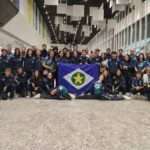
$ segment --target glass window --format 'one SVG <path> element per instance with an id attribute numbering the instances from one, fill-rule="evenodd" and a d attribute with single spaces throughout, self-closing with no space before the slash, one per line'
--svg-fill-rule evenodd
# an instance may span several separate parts
<path id="1" fill-rule="evenodd" d="M 119 42 L 118 40 L 119 44 L 119 48 L 121 48 L 122 44 L 122 40 L 121 35 L 122 35 L 120 31 L 119 36 L 119 40 L 118 38 Z"/>
<path id="2" fill-rule="evenodd" d="M 42 32 L 43 28 L 42 30 L 43 25 L 42 27 L 43 21 L 42 15 L 39 15 L 39 32 L 42 36 Z"/>
<path id="3" fill-rule="evenodd" d="M 116 49 L 118 49 L 118 33 L 116 36 Z"/>
<path id="4" fill-rule="evenodd" d="M 136 41 L 139 41 L 140 33 L 140 21 L 137 21 L 136 26 L 137 30 L 136 31 Z"/>
<path id="5" fill-rule="evenodd" d="M 129 26 L 128 33 L 128 45 L 132 44 L 131 43 L 131 26 Z"/>
<path id="6" fill-rule="evenodd" d="M 125 47 L 128 43 L 127 38 L 128 40 L 127 34 L 128 36 L 127 31 L 127 27 L 125 30 Z"/>
<path id="7" fill-rule="evenodd" d="M 142 37 L 141 36 L 142 40 L 145 38 L 145 18 L 142 18 L 142 22 L 141 29 L 142 33 L 141 35 Z"/>
<path id="8" fill-rule="evenodd" d="M 35 27 L 38 32 L 39 30 L 39 10 L 40 9 L 36 8 L 36 15 L 35 13 L 36 17 L 36 20 Z"/>
<path id="9" fill-rule="evenodd" d="M 150 13 L 147 17 L 147 37 L 150 38 Z"/>
<path id="10" fill-rule="evenodd" d="M 135 42 L 135 24 L 133 24 L 132 27 L 132 42 Z"/>
<path id="11" fill-rule="evenodd" d="M 124 29 L 122 32 L 122 46 L 124 46 Z"/>

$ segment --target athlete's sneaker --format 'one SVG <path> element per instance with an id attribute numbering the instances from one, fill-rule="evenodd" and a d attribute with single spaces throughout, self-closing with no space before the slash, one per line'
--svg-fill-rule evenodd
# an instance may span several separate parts
<path id="1" fill-rule="evenodd" d="M 39 99 L 41 96 L 41 94 L 38 94 L 34 96 L 35 99 Z"/>
<path id="2" fill-rule="evenodd" d="M 77 97 L 73 94 L 68 93 L 70 94 L 69 95 L 71 99 L 69 100 L 75 100 L 76 98 Z"/>

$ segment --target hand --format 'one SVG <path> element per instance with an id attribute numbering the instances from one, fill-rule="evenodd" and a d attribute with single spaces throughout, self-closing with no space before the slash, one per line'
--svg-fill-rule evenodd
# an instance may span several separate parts
<path id="1" fill-rule="evenodd" d="M 127 66 L 123 66 L 123 69 L 127 70 L 129 68 Z"/>
<path id="2" fill-rule="evenodd" d="M 140 88 L 139 85 L 137 88 L 136 86 L 136 90 L 138 90 L 139 92 Z"/>
<path id="3" fill-rule="evenodd" d="M 57 91 L 56 89 L 55 89 L 51 91 L 50 94 L 51 95 L 53 96 L 56 95 Z"/>
<path id="4" fill-rule="evenodd" d="M 35 85 L 36 84 L 32 83 L 32 87 L 35 87 Z"/>
<path id="5" fill-rule="evenodd" d="M 37 91 L 38 89 L 38 87 L 33 88 Z"/>

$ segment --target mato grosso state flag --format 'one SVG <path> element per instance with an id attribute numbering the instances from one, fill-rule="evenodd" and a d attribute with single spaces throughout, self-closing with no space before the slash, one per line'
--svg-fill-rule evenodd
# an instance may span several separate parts
<path id="1" fill-rule="evenodd" d="M 75 94 L 79 96 L 80 95 L 87 92 L 92 89 L 93 86 L 96 81 L 98 80 L 99 76 L 99 65 L 97 64 L 87 64 L 83 65 L 69 64 L 64 64 L 62 63 L 58 65 L 58 84 L 63 86 L 67 88 L 69 92 Z"/>

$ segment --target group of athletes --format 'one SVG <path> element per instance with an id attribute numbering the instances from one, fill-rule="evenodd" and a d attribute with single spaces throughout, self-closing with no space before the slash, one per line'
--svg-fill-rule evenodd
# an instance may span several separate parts
<path id="1" fill-rule="evenodd" d="M 99 64 L 100 68 L 99 79 L 93 86 L 93 89 L 84 95 L 89 94 L 93 96 L 98 99 L 107 99 L 108 95 L 129 94 L 136 94 L 145 96 L 150 101 L 150 51 L 138 53 L 138 55 L 133 48 L 128 54 L 121 49 L 117 51 L 113 51 L 109 48 L 104 52 L 98 49 L 94 51 L 82 50 L 72 50 L 65 48 L 60 50 L 56 47 L 47 51 L 47 47 L 44 43 L 41 50 L 35 47 L 26 49 L 26 48 L 5 49 L 1 49 L 0 58 L 0 99 L 4 100 L 11 99 L 18 97 L 35 97 L 63 99 L 71 99 L 73 94 L 68 92 L 67 87 L 63 87 L 62 85 L 58 85 L 57 80 L 57 67 L 59 63 L 82 64 Z"/>

